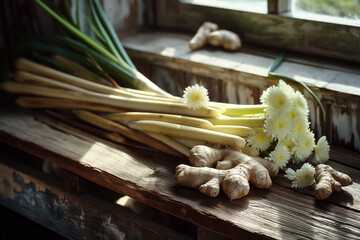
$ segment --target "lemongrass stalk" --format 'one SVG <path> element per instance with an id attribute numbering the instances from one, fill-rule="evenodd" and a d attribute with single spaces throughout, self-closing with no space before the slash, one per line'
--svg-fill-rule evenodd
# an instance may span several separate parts
<path id="1" fill-rule="evenodd" d="M 262 118 L 254 118 L 236 117 L 221 117 L 217 118 L 206 118 L 208 121 L 215 125 L 233 125 L 244 126 L 252 128 L 261 128 L 264 126 L 265 118 L 261 117 Z"/>
<path id="2" fill-rule="evenodd" d="M 186 146 L 191 149 L 196 146 L 199 145 L 208 145 L 209 143 L 205 141 L 196 140 L 190 139 L 181 138 L 177 137 L 171 137 L 175 140 Z M 249 155 L 249 156 L 253 156 L 255 157 L 260 155 L 260 152 L 257 150 L 253 148 L 246 146 L 239 148 L 243 153 Z"/>
<path id="3" fill-rule="evenodd" d="M 74 110 L 73 112 L 75 116 L 84 121 L 102 129 L 112 132 L 120 133 L 121 135 L 141 143 L 157 150 L 176 156 L 182 156 L 178 152 L 158 141 L 140 132 L 131 129 L 127 127 L 114 122 L 100 116 L 88 111 L 82 110 Z"/>
<path id="4" fill-rule="evenodd" d="M 204 145 L 208 143 L 205 141 L 190 139 L 175 137 L 171 137 L 175 140 L 182 144 L 191 149 L 195 146 L 198 145 Z"/>
<path id="5" fill-rule="evenodd" d="M 135 77 L 133 73 L 123 68 L 114 62 L 108 59 L 99 53 L 94 50 L 90 48 L 86 45 L 79 42 L 68 37 L 44 37 L 44 41 L 49 41 L 53 43 L 51 44 L 44 42 L 35 42 L 33 41 L 25 42 L 22 46 L 32 49 L 52 54 L 56 53 L 73 60 L 85 66 L 91 68 L 95 72 L 104 72 L 115 78 L 121 86 L 134 87 L 134 84 L 133 84 Z M 71 50 L 66 49 L 63 47 L 70 47 Z"/>
<path id="6" fill-rule="evenodd" d="M 144 132 L 144 133 L 161 142 L 174 149 L 179 152 L 183 154 L 184 156 L 189 157 L 190 149 L 180 143 L 169 137 L 164 135 L 153 133 Z"/>
<path id="7" fill-rule="evenodd" d="M 60 64 L 49 57 L 45 55 L 34 51 L 34 52 L 31 53 L 31 55 L 36 61 L 40 63 L 45 64 L 48 66 L 52 68 L 68 74 L 73 74 L 73 71 L 70 69 Z"/>
<path id="8" fill-rule="evenodd" d="M 144 95 L 131 93 L 122 89 L 118 89 L 89 81 L 72 75 L 67 74 L 45 66 L 23 58 L 20 58 L 15 61 L 15 68 L 22 70 L 45 77 L 53 79 L 89 90 L 105 94 L 117 95 L 118 96 L 136 98 L 140 98 L 153 100 L 177 102 L 182 103 L 182 101 L 173 100 L 168 98 Z M 36 80 L 36 76 L 32 76 L 32 80 Z M 27 75 L 27 78 L 30 78 L 30 75 Z M 22 76 L 20 74 L 19 78 Z"/>
<path id="9" fill-rule="evenodd" d="M 161 89 L 155 84 L 148 79 L 139 72 L 136 69 L 133 65 L 126 62 L 128 60 L 125 56 L 125 60 L 121 57 L 116 57 L 105 48 L 103 47 L 101 43 L 94 40 L 82 32 L 74 26 L 68 21 L 56 13 L 40 0 L 35 0 L 37 4 L 41 7 L 47 12 L 55 19 L 67 29 L 97 51 L 110 60 L 117 63 L 119 65 L 125 70 L 135 74 L 136 78 L 133 79 L 136 86 L 141 89 L 153 91 L 165 96 L 172 96 L 165 91 Z M 126 52 L 122 48 L 120 51 Z M 114 48 L 111 49 L 114 50 Z M 105 16 L 100 16 L 103 17 Z"/>
<path id="10" fill-rule="evenodd" d="M 29 60 L 22 58 L 18 58 L 14 64 L 16 68 L 22 70 L 45 77 L 60 81 L 66 83 L 86 89 L 97 92 L 108 94 L 116 94 L 121 95 L 123 91 L 111 87 L 96 83 L 68 74 L 64 73 L 48 67 Z"/>
<path id="11" fill-rule="evenodd" d="M 67 116 L 63 114 L 57 112 L 46 110 L 46 114 L 50 115 L 52 118 L 48 119 L 46 118 L 44 119 L 40 119 L 41 121 L 45 121 L 45 123 L 65 131 L 71 131 L 71 129 L 68 129 L 67 125 L 69 125 L 77 128 L 86 132 L 102 138 L 108 139 L 115 142 L 123 144 L 129 144 L 129 142 L 123 137 L 117 133 L 105 131 L 102 130 L 84 122 L 76 118 Z M 53 118 L 60 120 L 61 123 L 56 122 L 53 121 Z M 65 128 L 63 124 L 62 123 L 66 123 L 66 127 Z"/>
<path id="12" fill-rule="evenodd" d="M 71 91 L 64 89 L 57 89 L 46 87 L 36 86 L 29 84 L 18 83 L 7 81 L 0 84 L 0 88 L 12 93 L 20 93 L 40 96 L 75 100 L 88 102 L 99 103 L 122 108 L 130 109 L 138 111 L 155 112 L 185 115 L 199 117 L 217 117 L 221 115 L 217 110 L 210 108 L 200 108 L 196 110 L 192 110 L 181 104 L 176 103 L 145 100 L 124 98 L 119 96 L 107 95 L 84 90 L 80 91 Z"/>
<path id="13" fill-rule="evenodd" d="M 211 129 L 214 128 L 213 124 L 212 124 L 208 121 L 204 119 L 197 118 L 184 116 L 180 115 L 168 114 L 150 113 L 146 112 L 121 112 L 119 113 L 114 113 L 106 115 L 105 117 L 111 120 L 116 121 L 127 121 L 146 120 L 150 120 L 166 122 L 179 124 L 196 127 L 207 129 Z"/>
<path id="14" fill-rule="evenodd" d="M 256 157 L 258 157 L 260 154 L 260 152 L 254 148 L 247 146 L 244 147 L 240 149 L 244 154 L 245 154 L 249 156 Z"/>
<path id="15" fill-rule="evenodd" d="M 71 100 L 63 99 L 48 98 L 32 97 L 18 97 L 15 101 L 17 105 L 26 108 L 36 108 L 59 109 L 80 109 L 96 111 L 101 112 L 113 112 L 111 113 L 117 112 L 124 111 L 123 109 L 111 106 L 100 104 L 102 103 L 92 103 L 88 102 Z"/>
<path id="16" fill-rule="evenodd" d="M 241 104 L 232 106 L 223 105 L 224 109 L 225 107 L 225 112 L 222 114 L 233 117 L 250 114 L 254 114 L 263 113 L 267 106 L 265 105 L 240 105 Z"/>
<path id="17" fill-rule="evenodd" d="M 60 55 L 59 55 L 56 54 L 51 56 L 52 59 L 59 64 L 69 69 L 74 72 L 75 75 L 84 77 L 85 78 L 88 80 L 98 83 L 109 85 L 109 82 L 103 78 L 97 75 L 88 69 L 74 61 L 68 59 Z"/>
<path id="18" fill-rule="evenodd" d="M 219 132 L 231 134 L 243 137 L 248 137 L 256 135 L 256 130 L 252 128 L 243 126 L 225 125 L 214 125 L 214 126 L 213 130 Z"/>
<path id="19" fill-rule="evenodd" d="M 219 144 L 227 146 L 231 146 L 238 149 L 239 148 L 244 147 L 246 143 L 244 139 L 238 136 L 233 135 L 214 131 L 210 130 L 197 128 L 183 125 L 164 122 L 155 121 L 147 120 L 141 120 L 129 123 L 130 127 L 138 130 L 148 132 L 160 134 L 170 136 L 200 140 L 204 141 L 205 140 L 211 143 Z"/>
<path id="20" fill-rule="evenodd" d="M 136 70 L 132 71 L 135 75 L 136 79 L 140 80 L 135 82 L 134 81 L 135 88 L 143 90 L 148 91 L 156 92 L 164 96 L 168 97 L 172 97 L 173 96 L 157 86 L 156 84 L 151 81 L 140 72 Z"/>

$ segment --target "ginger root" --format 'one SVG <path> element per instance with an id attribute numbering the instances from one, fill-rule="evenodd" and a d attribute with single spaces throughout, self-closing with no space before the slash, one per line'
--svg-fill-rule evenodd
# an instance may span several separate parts
<path id="1" fill-rule="evenodd" d="M 205 22 L 198 30 L 194 37 L 190 40 L 189 47 L 192 51 L 204 47 L 208 43 L 215 47 L 221 46 L 226 49 L 231 51 L 238 50 L 241 46 L 241 40 L 239 36 L 235 33 L 228 30 L 220 30 L 217 24 L 209 22 Z"/>
<path id="2" fill-rule="evenodd" d="M 239 36 L 235 33 L 228 30 L 216 30 L 218 31 L 213 31 L 208 38 L 208 42 L 212 45 L 218 47 L 216 46 L 221 46 L 226 49 L 234 51 L 239 49 L 241 46 L 241 41 Z"/>
<path id="3" fill-rule="evenodd" d="M 183 164 L 177 166 L 175 177 L 178 183 L 185 186 L 195 188 L 199 188 L 200 192 L 208 196 L 217 197 L 220 191 L 220 186 L 227 196 L 231 199 L 238 199 L 248 194 L 250 189 L 249 182 L 259 188 L 270 188 L 272 184 L 271 178 L 277 175 L 279 170 L 276 164 L 259 157 L 251 157 L 238 150 L 227 148 L 218 149 L 202 145 L 198 145 L 191 150 L 190 157 L 191 163 L 197 167 L 193 167 Z M 215 163 L 217 169 L 211 168 Z"/>
<path id="4" fill-rule="evenodd" d="M 327 198 L 331 195 L 333 191 L 337 192 L 341 191 L 341 187 L 343 186 L 347 186 L 352 184 L 352 180 L 351 179 L 348 175 L 335 170 L 330 166 L 324 164 L 320 164 L 316 166 L 315 174 L 315 178 L 316 182 L 314 195 L 317 199 L 322 200 L 326 199 Z"/>
<path id="5" fill-rule="evenodd" d="M 189 46 L 191 50 L 195 50 L 201 48 L 207 44 L 208 43 L 208 39 L 210 35 L 210 33 L 218 29 L 218 25 L 214 23 L 209 22 L 205 22 L 198 30 L 194 37 L 190 40 Z"/>

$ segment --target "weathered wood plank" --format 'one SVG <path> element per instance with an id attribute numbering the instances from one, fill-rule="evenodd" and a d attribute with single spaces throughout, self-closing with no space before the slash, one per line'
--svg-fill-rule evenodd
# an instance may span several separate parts
<path id="1" fill-rule="evenodd" d="M 181 95 L 182 89 L 179 83 L 190 84 L 197 82 L 208 86 L 211 97 L 215 95 L 218 101 L 248 104 L 253 102 L 258 103 L 261 92 L 271 85 L 276 84 L 277 80 L 266 78 L 268 68 L 277 54 L 274 50 L 262 53 L 261 49 L 246 47 L 239 52 L 231 53 L 211 48 L 207 48 L 192 52 L 188 51 L 188 42 L 190 38 L 188 35 L 154 31 L 156 32 L 145 32 L 123 38 L 123 42 L 132 58 L 137 60 L 138 66 L 145 65 L 153 72 L 151 79 L 175 95 Z M 318 137 L 326 135 L 331 144 L 360 151 L 360 126 L 359 122 L 360 110 L 360 72 L 351 65 L 338 67 L 339 62 L 321 59 L 314 60 L 309 63 L 305 56 L 298 61 L 298 56 L 290 54 L 276 71 L 280 74 L 291 76 L 300 81 L 308 84 L 326 108 L 327 120 L 325 124 L 319 106 L 307 92 L 292 83 L 292 85 L 304 93 L 309 103 L 311 126 Z M 162 79 L 166 79 L 168 83 L 164 84 Z"/>
<path id="2" fill-rule="evenodd" d="M 116 204 L 102 200 L 95 196 L 87 194 L 79 195 L 69 193 L 64 190 L 61 183 L 52 178 L 25 166 L 17 163 L 13 161 L 1 158 L 0 163 L 0 203 L 5 206 L 46 227 L 70 239 L 180 239 L 190 239 L 189 237 L 136 215 L 129 210 Z"/>
<path id="3" fill-rule="evenodd" d="M 124 45 L 128 50 L 130 55 L 138 59 L 145 59 L 153 64 L 165 66 L 175 69 L 191 72 L 196 74 L 228 81 L 240 81 L 234 75 L 241 76 L 243 73 L 246 78 L 250 73 L 252 80 L 255 76 L 266 77 L 268 69 L 277 55 L 276 54 L 265 56 L 254 54 L 252 50 L 247 50 L 236 52 L 227 52 L 220 49 L 202 49 L 192 52 L 189 51 L 188 44 L 191 36 L 183 34 L 154 31 L 152 32 L 143 32 L 135 35 L 126 36 L 121 39 Z M 286 58 L 277 70 L 277 73 L 293 77 L 313 87 L 322 88 L 334 91 L 341 91 L 332 85 L 340 82 L 344 86 L 350 86 L 346 89 L 341 89 L 342 92 L 359 96 L 360 94 L 360 85 L 356 84 L 356 80 L 360 79 L 360 72 L 354 72 L 351 68 L 347 71 L 345 68 L 336 70 L 329 64 L 325 65 L 320 63 L 311 65 L 300 62 L 295 62 L 293 56 L 289 62 Z M 243 82 L 257 87 L 264 85 L 264 83 L 253 80 L 250 82 Z M 201 69 L 196 68 L 201 65 Z"/>
<path id="4" fill-rule="evenodd" d="M 210 231 L 202 228 L 200 227 L 198 227 L 197 236 L 197 240 L 229 240 L 229 238 L 225 237 Z M 241 238 L 242 239 L 247 239 L 245 238 Z M 238 240 L 240 240 L 240 238 L 239 237 Z"/>
<path id="5" fill-rule="evenodd" d="M 347 151 L 342 148 L 335 146 L 331 146 L 331 149 L 334 150 L 330 152 L 330 158 L 333 160 L 342 164 L 346 164 L 352 167 L 353 168 L 360 169 L 360 153 L 358 153 L 354 151 Z"/>
<path id="6" fill-rule="evenodd" d="M 348 174 L 353 180 L 353 184 L 347 187 L 343 187 L 341 192 L 335 192 L 327 199 L 325 201 L 336 204 L 346 207 L 355 211 L 360 211 L 360 170 L 356 169 L 331 160 L 325 163 L 329 165 L 335 169 L 341 172 Z M 283 172 L 272 181 L 278 185 L 288 188 L 291 188 L 291 182 L 286 179 Z M 314 192 L 313 186 L 308 188 L 292 188 L 292 190 L 311 196 L 313 196 Z M 336 151 L 332 150 L 331 155 Z"/>
<path id="7" fill-rule="evenodd" d="M 169 156 L 142 151 L 133 151 L 120 146 L 116 148 L 84 138 L 80 138 L 51 128 L 37 121 L 26 113 L 1 113 L 0 118 L 0 139 L 23 150 L 55 162 L 66 169 L 94 182 L 118 192 L 132 197 L 146 204 L 184 219 L 202 227 L 235 239 L 242 234 L 253 234 L 247 239 L 257 239 L 262 236 L 273 239 L 290 238 L 333 239 L 358 239 L 360 235 L 360 212 L 328 202 L 315 200 L 312 196 L 296 192 L 290 189 L 276 185 L 268 190 L 261 190 L 253 188 L 248 196 L 235 201 L 230 201 L 222 194 L 217 198 L 211 199 L 200 194 L 197 190 L 182 187 L 177 184 L 173 177 L 175 166 L 179 163 L 177 159 L 172 160 Z"/>

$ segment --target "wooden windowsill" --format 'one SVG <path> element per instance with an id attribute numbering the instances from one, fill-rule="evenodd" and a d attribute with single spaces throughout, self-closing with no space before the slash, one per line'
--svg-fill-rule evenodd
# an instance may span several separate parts
<path id="1" fill-rule="evenodd" d="M 237 52 L 229 52 L 219 49 L 208 47 L 195 51 L 191 52 L 187 45 L 192 36 L 186 34 L 155 31 L 148 31 L 122 37 L 122 41 L 130 55 L 135 55 L 138 57 L 145 57 L 156 61 L 159 59 L 169 59 L 168 63 L 160 62 L 166 65 L 189 72 L 195 71 L 205 76 L 217 78 L 227 81 L 239 81 L 236 75 L 241 74 L 247 77 L 244 81 L 252 80 L 251 84 L 257 85 L 265 83 L 253 80 L 256 79 L 265 79 L 267 75 L 267 70 L 272 63 L 279 51 L 277 50 L 251 46 L 247 44 Z M 289 53 L 285 60 L 276 71 L 277 73 L 291 77 L 304 83 L 309 86 L 328 91 L 360 96 L 360 69 L 353 64 L 332 60 L 318 58 L 291 53 Z"/>

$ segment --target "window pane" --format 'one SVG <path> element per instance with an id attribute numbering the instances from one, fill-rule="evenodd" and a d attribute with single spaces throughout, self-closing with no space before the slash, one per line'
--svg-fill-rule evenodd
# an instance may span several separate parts
<path id="1" fill-rule="evenodd" d="M 292 0 L 292 9 L 293 13 L 299 14 L 304 13 L 312 13 L 331 16 L 336 17 L 341 17 L 356 20 L 360 20 L 360 0 Z"/>
<path id="2" fill-rule="evenodd" d="M 262 13 L 267 13 L 267 0 L 182 0 L 182 2 L 184 2 L 194 4 L 203 5 L 222 8 L 231 9 L 235 10 L 246 11 Z"/>

